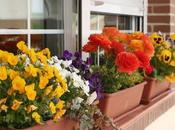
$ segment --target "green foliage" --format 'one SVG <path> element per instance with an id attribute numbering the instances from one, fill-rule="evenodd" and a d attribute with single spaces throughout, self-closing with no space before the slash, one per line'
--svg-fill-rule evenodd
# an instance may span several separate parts
<path id="1" fill-rule="evenodd" d="M 131 87 L 137 84 L 142 82 L 143 80 L 143 74 L 138 71 L 135 72 L 131 74 L 117 72 L 115 66 L 110 67 L 112 68 L 108 68 L 112 64 L 108 64 L 108 67 L 106 65 L 100 66 L 94 66 L 92 67 L 95 72 L 100 72 L 103 86 L 103 91 L 106 93 L 113 93 L 123 89 Z"/>

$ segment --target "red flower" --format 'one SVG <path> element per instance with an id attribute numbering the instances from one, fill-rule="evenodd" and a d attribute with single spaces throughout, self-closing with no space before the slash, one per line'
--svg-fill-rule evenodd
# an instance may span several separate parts
<path id="1" fill-rule="evenodd" d="M 144 42 L 144 52 L 150 57 L 152 57 L 154 54 L 154 48 L 153 44 L 149 38 L 148 36 L 144 35 L 142 38 Z"/>
<path id="2" fill-rule="evenodd" d="M 115 63 L 117 67 L 119 72 L 125 72 L 130 74 L 137 70 L 139 68 L 140 64 L 139 60 L 138 59 L 135 54 L 128 52 L 122 52 L 118 54 L 116 58 Z"/>
<path id="3" fill-rule="evenodd" d="M 148 66 L 144 69 L 146 74 L 148 75 L 152 74 L 153 70 L 154 72 L 154 67 L 150 65 Z"/>
<path id="4" fill-rule="evenodd" d="M 114 39 L 114 37 L 117 36 L 115 35 L 119 33 L 118 29 L 115 27 L 105 27 L 103 30 L 103 34 L 106 35 L 112 42 Z"/>
<path id="5" fill-rule="evenodd" d="M 113 49 L 114 49 L 115 54 L 117 54 L 124 51 L 124 44 L 117 42 L 113 41 L 111 46 L 112 48 Z"/>
<path id="6" fill-rule="evenodd" d="M 98 47 L 95 43 L 91 42 L 89 42 L 85 45 L 84 45 L 82 50 L 86 52 L 96 52 Z"/>
<path id="7" fill-rule="evenodd" d="M 149 56 L 144 53 L 145 52 L 140 51 L 136 51 L 138 52 L 135 52 L 135 54 L 138 58 L 140 62 L 140 67 L 145 68 L 148 66 L 150 66 L 150 58 L 148 57 Z"/>
<path id="8" fill-rule="evenodd" d="M 102 48 L 107 51 L 111 48 L 111 41 L 108 39 L 109 38 L 104 35 L 100 34 L 92 34 L 91 36 L 90 34 L 89 41 L 92 42 L 98 46 L 98 45 Z"/>
<path id="9" fill-rule="evenodd" d="M 113 41 L 124 42 L 128 42 L 128 34 L 120 32 L 119 31 L 116 27 L 105 27 L 103 30 L 103 34 L 109 38 L 109 40 Z"/>

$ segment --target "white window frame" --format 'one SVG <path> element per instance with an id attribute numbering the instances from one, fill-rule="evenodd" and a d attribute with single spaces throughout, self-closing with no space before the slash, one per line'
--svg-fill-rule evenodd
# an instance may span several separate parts
<path id="1" fill-rule="evenodd" d="M 109 13 L 116 14 L 125 15 L 138 16 L 143 17 L 143 22 L 141 17 L 140 19 L 140 28 L 145 27 L 140 31 L 145 31 L 143 32 L 147 33 L 147 10 L 148 0 L 141 0 L 142 8 L 138 7 L 139 8 L 128 7 L 127 6 L 128 10 L 123 10 L 125 9 L 120 8 L 120 4 L 116 5 L 114 3 L 110 2 L 105 2 L 109 0 L 82 0 L 82 16 L 81 14 L 82 20 L 81 18 L 82 24 L 82 42 L 82 46 L 87 42 L 88 38 L 89 35 L 93 32 L 100 32 L 97 30 L 93 30 L 91 33 L 90 26 L 90 13 L 93 12 Z M 101 1 L 103 3 L 104 1 L 104 6 L 98 5 L 100 6 L 94 6 L 93 3 L 95 1 Z M 132 1 L 130 0 L 128 0 L 128 3 L 132 3 Z M 122 1 L 118 0 L 119 4 Z M 133 29 L 132 31 L 134 31 L 134 26 Z M 121 7 L 123 6 L 125 5 L 121 5 Z M 123 31 L 127 31 L 129 30 L 125 30 Z M 134 21 L 134 18 L 133 19 Z"/>
<path id="2" fill-rule="evenodd" d="M 59 34 L 57 35 L 62 34 L 64 34 L 64 29 L 31 29 L 31 0 L 27 0 L 27 28 L 25 29 L 0 29 L 0 35 L 18 35 L 16 34 L 23 35 L 27 35 L 27 44 L 30 49 L 31 47 L 31 35 L 34 34 Z"/>

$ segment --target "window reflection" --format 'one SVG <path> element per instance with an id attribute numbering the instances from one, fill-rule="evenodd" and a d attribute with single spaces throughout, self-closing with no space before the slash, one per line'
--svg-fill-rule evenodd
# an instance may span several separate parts
<path id="1" fill-rule="evenodd" d="M 27 0 L 0 0 L 0 29 L 26 29 L 27 27 Z"/>
<path id="2" fill-rule="evenodd" d="M 31 0 L 31 28 L 34 29 L 63 29 L 63 0 Z"/>
<path id="3" fill-rule="evenodd" d="M 17 53 L 17 49 L 16 44 L 20 41 L 25 41 L 26 43 L 27 39 L 27 35 L 0 35 L 0 49 L 3 50 L 8 51 L 12 53 Z"/>
<path id="4" fill-rule="evenodd" d="M 32 48 L 36 48 L 34 49 L 39 50 L 46 48 L 45 47 L 49 48 L 53 56 L 54 55 L 59 55 L 59 56 L 61 55 L 64 48 L 63 40 L 64 36 L 65 35 L 49 34 L 39 34 L 35 35 L 32 35 L 31 38 Z"/>

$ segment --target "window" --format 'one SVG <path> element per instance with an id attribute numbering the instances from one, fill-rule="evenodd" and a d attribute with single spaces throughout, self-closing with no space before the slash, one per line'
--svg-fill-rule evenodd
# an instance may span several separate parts
<path id="1" fill-rule="evenodd" d="M 129 16 L 129 15 L 107 14 L 103 13 L 105 14 L 95 12 L 91 12 L 91 18 L 90 22 L 91 30 L 92 34 L 94 32 L 101 32 L 101 30 L 105 27 L 117 27 L 119 30 L 130 33 L 131 32 L 136 31 L 140 31 L 144 30 L 142 28 L 142 17 L 140 16 Z"/>
<path id="2" fill-rule="evenodd" d="M 66 13 L 69 14 L 65 16 L 65 6 L 70 6 L 66 3 L 71 0 L 0 0 L 0 49 L 2 49 L 16 53 L 16 43 L 21 40 L 25 41 L 29 47 L 34 47 L 34 48 L 39 50 L 43 48 L 48 47 L 54 55 L 60 55 L 65 48 L 65 35 L 65 29 L 67 25 L 65 24 L 64 23 L 65 17 L 68 18 L 72 19 L 72 24 L 71 22 L 72 29 L 78 28 L 77 24 L 78 18 L 78 0 L 72 0 L 70 5 L 72 9 L 73 10 L 70 9 L 71 13 Z M 75 34 L 73 37 L 77 37 Z M 71 44 L 75 44 L 77 43 L 73 43 Z"/>

